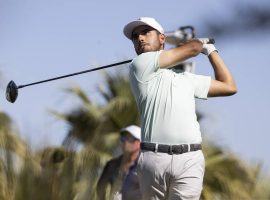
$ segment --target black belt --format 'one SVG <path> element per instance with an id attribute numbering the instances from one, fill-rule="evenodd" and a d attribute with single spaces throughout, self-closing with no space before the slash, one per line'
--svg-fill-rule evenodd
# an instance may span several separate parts
<path id="1" fill-rule="evenodd" d="M 201 150 L 202 148 L 201 144 L 189 144 L 173 145 L 169 145 L 153 143 L 148 143 L 142 142 L 140 146 L 141 146 L 141 150 L 151 151 L 155 152 L 159 152 L 171 154 L 182 154 L 187 152 Z"/>

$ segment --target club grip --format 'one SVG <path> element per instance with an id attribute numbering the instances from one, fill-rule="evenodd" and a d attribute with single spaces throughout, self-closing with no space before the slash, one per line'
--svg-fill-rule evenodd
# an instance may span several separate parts
<path id="1" fill-rule="evenodd" d="M 214 38 L 209 38 L 209 40 L 208 44 L 215 44 L 215 42 Z"/>
<path id="2" fill-rule="evenodd" d="M 215 44 L 215 40 L 212 38 L 198 38 L 198 40 L 199 40 L 204 44 Z"/>

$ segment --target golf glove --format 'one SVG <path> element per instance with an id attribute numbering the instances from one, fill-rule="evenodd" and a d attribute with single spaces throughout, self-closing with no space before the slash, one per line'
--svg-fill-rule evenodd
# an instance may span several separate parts
<path id="1" fill-rule="evenodd" d="M 213 44 L 203 44 L 203 48 L 202 53 L 208 56 L 212 53 L 212 52 L 217 51 L 217 50 Z"/>
<path id="2" fill-rule="evenodd" d="M 210 42 L 210 39 L 208 38 L 197 38 L 197 41 L 198 39 L 201 43 L 206 44 Z"/>

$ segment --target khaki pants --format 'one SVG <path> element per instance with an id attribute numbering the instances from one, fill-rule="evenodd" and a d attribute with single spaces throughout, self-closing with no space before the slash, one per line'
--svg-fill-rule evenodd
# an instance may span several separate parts
<path id="1" fill-rule="evenodd" d="M 205 162 L 203 154 L 201 150 L 197 151 L 184 153 L 185 154 L 176 154 L 170 155 L 166 153 L 157 153 L 150 151 L 142 151 L 139 157 L 137 169 L 138 173 L 140 188 L 144 200 L 174 200 L 178 199 L 187 200 L 199 200 L 202 189 L 202 185 L 205 167 Z"/>

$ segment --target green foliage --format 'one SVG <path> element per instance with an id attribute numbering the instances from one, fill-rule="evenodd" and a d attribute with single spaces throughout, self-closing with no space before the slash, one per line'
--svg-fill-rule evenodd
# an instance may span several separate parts
<path id="1" fill-rule="evenodd" d="M 206 143 L 208 144 L 204 144 L 204 153 L 206 161 L 206 170 L 204 180 L 204 189 L 202 195 L 202 199 L 253 199 L 258 193 L 256 188 L 259 178 L 260 169 L 261 169 L 260 165 L 249 165 L 244 162 L 234 155 L 211 143 Z"/>

